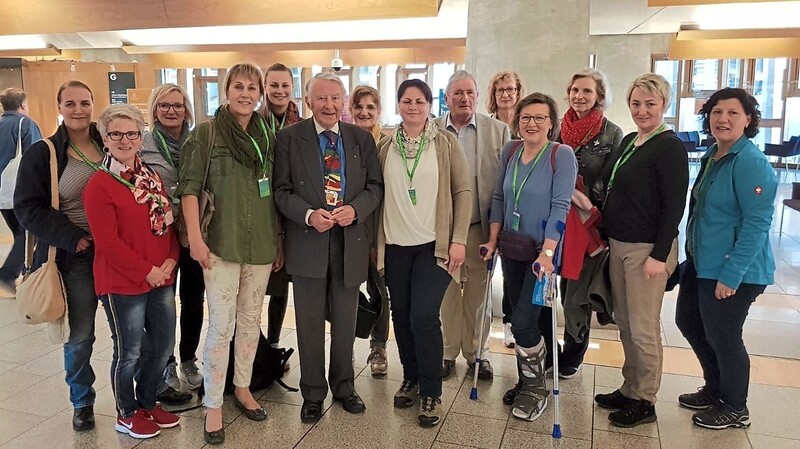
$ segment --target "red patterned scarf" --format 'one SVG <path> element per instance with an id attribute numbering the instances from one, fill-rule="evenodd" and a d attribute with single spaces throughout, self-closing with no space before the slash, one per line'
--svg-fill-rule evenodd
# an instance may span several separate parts
<path id="1" fill-rule="evenodd" d="M 564 144 L 568 145 L 574 149 L 576 149 L 584 145 L 594 137 L 600 133 L 604 116 L 602 111 L 597 108 L 593 108 L 584 118 L 579 118 L 577 113 L 570 107 L 564 116 L 561 126 L 561 139 Z"/>
<path id="2" fill-rule="evenodd" d="M 102 163 L 102 169 L 110 174 L 118 181 L 130 188 L 135 200 L 139 204 L 146 204 L 149 208 L 149 217 L 153 234 L 159 236 L 166 234 L 169 226 L 174 220 L 169 198 L 167 196 L 161 179 L 150 167 L 143 163 L 137 154 L 132 169 L 111 156 L 108 151 Z"/>

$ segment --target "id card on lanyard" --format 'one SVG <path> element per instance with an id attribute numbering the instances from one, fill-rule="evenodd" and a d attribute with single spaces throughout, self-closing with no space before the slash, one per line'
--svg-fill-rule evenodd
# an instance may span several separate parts
<path id="1" fill-rule="evenodd" d="M 519 210 L 520 199 L 523 188 L 531 174 L 542 157 L 547 151 L 552 142 L 548 141 L 545 145 L 539 152 L 533 161 L 529 170 L 525 177 L 522 180 L 519 186 L 517 186 L 518 171 L 524 147 L 518 150 L 512 174 L 512 187 L 514 206 L 511 219 L 511 227 L 514 232 L 519 232 L 521 217 Z"/>
<path id="2" fill-rule="evenodd" d="M 249 137 L 261 164 L 262 174 L 262 178 L 258 180 L 259 198 L 268 198 L 271 194 L 271 186 L 270 181 L 267 175 L 268 153 L 265 155 L 258 144 L 252 136 L 251 137 L 248 132 L 248 137 Z M 257 115 L 259 124 L 266 141 L 266 151 L 269 152 L 269 138 L 263 118 Z"/>

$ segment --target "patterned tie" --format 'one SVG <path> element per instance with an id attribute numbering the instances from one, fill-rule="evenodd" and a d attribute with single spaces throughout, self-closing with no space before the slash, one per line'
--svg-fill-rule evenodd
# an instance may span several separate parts
<path id="1" fill-rule="evenodd" d="M 327 143 L 324 154 L 324 169 L 325 173 L 324 186 L 326 193 L 326 198 L 331 198 L 335 196 L 335 204 L 331 204 L 331 200 L 328 200 L 328 205 L 334 207 L 339 207 L 343 205 L 343 195 L 341 183 L 341 163 L 337 148 L 337 134 L 329 130 L 325 130 L 322 134 L 326 137 Z"/>

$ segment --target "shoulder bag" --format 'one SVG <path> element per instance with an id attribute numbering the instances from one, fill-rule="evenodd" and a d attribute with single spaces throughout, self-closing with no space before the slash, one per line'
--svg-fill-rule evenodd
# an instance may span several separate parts
<path id="1" fill-rule="evenodd" d="M 19 120 L 18 136 L 15 155 L 9 162 L 0 176 L 0 209 L 13 209 L 13 199 L 19 164 L 21 158 L 22 146 L 21 128 L 24 117 Z"/>

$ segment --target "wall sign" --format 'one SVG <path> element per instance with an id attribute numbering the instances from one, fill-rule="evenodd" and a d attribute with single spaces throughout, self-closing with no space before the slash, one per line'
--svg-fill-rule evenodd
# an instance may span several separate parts
<path id="1" fill-rule="evenodd" d="M 136 87 L 135 82 L 135 72 L 108 72 L 109 86 L 109 95 L 111 104 L 128 104 L 128 89 L 132 89 Z"/>

